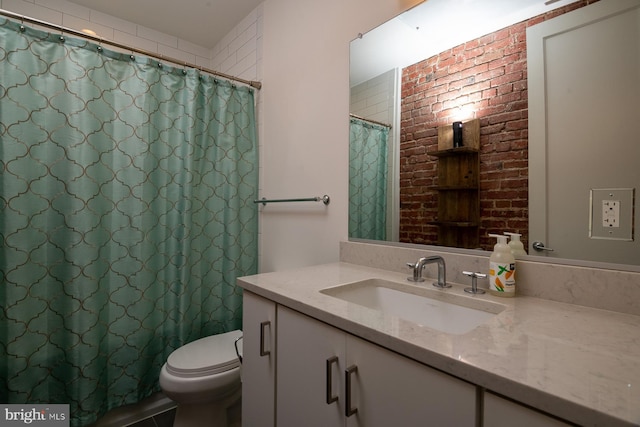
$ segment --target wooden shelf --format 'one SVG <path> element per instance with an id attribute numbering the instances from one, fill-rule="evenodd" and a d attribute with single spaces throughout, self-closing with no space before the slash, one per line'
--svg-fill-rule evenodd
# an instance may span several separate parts
<path id="1" fill-rule="evenodd" d="M 435 188 L 438 192 L 438 220 L 431 223 L 439 226 L 438 239 L 438 245 L 468 248 L 477 248 L 479 243 L 479 121 L 477 119 L 463 124 L 463 147 L 453 147 L 453 131 L 451 125 L 438 127 L 438 150 L 427 154 L 438 158 L 438 184 Z"/>
<path id="2" fill-rule="evenodd" d="M 478 153 L 479 150 L 476 148 L 463 146 L 463 147 L 452 148 L 443 150 L 433 151 L 426 154 L 436 157 L 442 157 L 457 156 L 463 154 L 473 154 Z"/>
<path id="3" fill-rule="evenodd" d="M 441 226 L 452 227 L 458 227 L 462 228 L 471 227 L 478 227 L 479 223 L 475 222 L 471 222 L 441 221 L 433 221 L 428 223 Z"/>
<path id="4" fill-rule="evenodd" d="M 438 191 L 477 191 L 479 190 L 477 186 L 473 187 L 466 186 L 462 185 L 459 185 L 455 186 L 437 186 L 436 189 Z"/>
<path id="5" fill-rule="evenodd" d="M 462 147 L 453 148 L 453 130 L 452 125 L 439 126 L 438 130 L 438 152 L 441 152 L 451 150 L 472 149 L 479 150 L 480 144 L 480 128 L 479 119 L 475 119 L 463 123 L 463 132 Z"/>

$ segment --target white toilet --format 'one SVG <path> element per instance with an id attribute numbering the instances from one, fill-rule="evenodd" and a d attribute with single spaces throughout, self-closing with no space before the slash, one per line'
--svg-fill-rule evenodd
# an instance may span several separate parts
<path id="1" fill-rule="evenodd" d="M 227 409 L 239 400 L 241 395 L 240 362 L 235 344 L 242 335 L 241 330 L 234 331 L 207 337 L 189 343 L 172 352 L 161 370 L 159 381 L 164 394 L 178 404 L 173 427 L 227 427 Z M 240 356 L 241 352 L 241 339 L 238 343 Z"/>

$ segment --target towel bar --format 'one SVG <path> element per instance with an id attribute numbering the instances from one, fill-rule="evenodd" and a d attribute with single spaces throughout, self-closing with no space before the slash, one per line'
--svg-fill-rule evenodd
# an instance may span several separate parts
<path id="1" fill-rule="evenodd" d="M 264 207 L 268 203 L 296 202 L 308 202 L 312 201 L 315 202 L 322 201 L 327 206 L 330 202 L 330 197 L 327 195 L 320 197 L 303 198 L 283 199 L 269 199 L 263 198 L 259 200 L 254 200 L 254 203 L 262 203 Z"/>

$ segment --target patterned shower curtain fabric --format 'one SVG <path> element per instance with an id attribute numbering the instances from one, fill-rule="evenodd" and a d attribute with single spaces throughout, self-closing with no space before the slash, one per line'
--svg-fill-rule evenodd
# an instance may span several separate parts
<path id="1" fill-rule="evenodd" d="M 69 403 L 73 426 L 89 425 L 110 409 L 136 402 L 158 390 L 159 370 L 172 350 L 201 337 L 241 328 L 241 292 L 235 285 L 236 277 L 257 272 L 257 162 L 253 90 L 146 58 L 111 51 L 83 40 L 39 31 L 8 20 L 0 20 L 0 276 L 2 283 L 0 291 L 0 403 Z"/>
<path id="2" fill-rule="evenodd" d="M 348 227 L 349 237 L 367 239 L 386 240 L 387 188 L 387 163 L 388 153 L 387 142 L 390 128 L 351 117 L 350 122 L 349 169 L 349 223 Z"/>

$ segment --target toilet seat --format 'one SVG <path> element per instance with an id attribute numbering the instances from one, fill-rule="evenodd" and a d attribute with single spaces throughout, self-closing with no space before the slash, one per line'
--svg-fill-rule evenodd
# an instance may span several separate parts
<path id="1" fill-rule="evenodd" d="M 242 331 L 232 331 L 226 333 L 210 336 L 196 340 L 181 347 L 172 352 L 168 358 L 165 366 L 168 373 L 177 377 L 199 377 L 219 374 L 240 367 L 240 362 L 236 353 L 234 344 L 237 339 L 242 336 Z"/>

